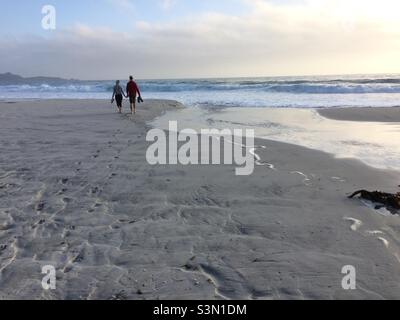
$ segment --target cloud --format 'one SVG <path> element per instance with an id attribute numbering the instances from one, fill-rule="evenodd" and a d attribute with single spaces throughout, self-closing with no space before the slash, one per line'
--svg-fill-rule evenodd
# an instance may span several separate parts
<path id="1" fill-rule="evenodd" d="M 249 13 L 239 16 L 216 13 L 208 13 L 167 23 L 138 22 L 131 33 L 116 32 L 109 28 L 92 28 L 88 26 L 78 25 L 68 30 L 59 30 L 49 38 L 3 39 L 0 44 L 0 69 L 32 74 L 56 75 L 89 79 L 119 78 L 131 73 L 140 78 L 231 76 L 258 76 L 267 75 L 400 72 L 399 54 L 400 20 L 396 18 L 399 7 L 398 1 L 382 0 L 378 6 L 373 0 L 313 0 L 276 2 L 259 0 L 247 0 L 254 9 Z"/>
<path id="2" fill-rule="evenodd" d="M 176 5 L 178 1 L 176 0 L 161 0 L 160 2 L 161 8 L 165 10 L 169 10 Z"/>
<path id="3" fill-rule="evenodd" d="M 132 0 L 107 0 L 107 1 L 119 9 L 126 11 L 127 10 L 132 11 L 136 10 L 136 7 Z"/>

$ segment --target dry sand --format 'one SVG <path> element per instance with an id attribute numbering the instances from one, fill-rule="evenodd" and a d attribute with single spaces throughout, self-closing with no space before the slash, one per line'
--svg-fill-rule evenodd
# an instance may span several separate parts
<path id="1" fill-rule="evenodd" d="M 337 160 L 324 153 L 281 143 L 260 140 L 256 143 L 267 148 L 256 150 L 263 160 L 274 165 L 276 170 L 260 165 L 251 177 L 236 177 L 233 166 L 151 166 L 145 161 L 147 121 L 165 110 L 183 107 L 173 101 L 149 101 L 141 105 L 137 116 L 119 115 L 105 101 L 39 101 L 35 102 L 0 103 L 0 299 L 307 299 L 400 299 L 400 221 L 398 216 L 383 216 L 356 200 L 348 200 L 345 195 L 360 188 L 379 189 L 394 192 L 400 182 L 399 173 L 373 169 L 355 160 Z M 57 272 L 57 290 L 44 291 L 41 286 L 41 266 L 55 265 Z M 342 289 L 342 268 L 347 264 L 357 268 L 357 290 L 347 291 Z"/>
<path id="2" fill-rule="evenodd" d="M 334 108 L 318 109 L 319 114 L 327 118 L 335 120 L 350 121 L 378 122 L 400 122 L 400 107 L 386 107 L 374 108 Z"/>

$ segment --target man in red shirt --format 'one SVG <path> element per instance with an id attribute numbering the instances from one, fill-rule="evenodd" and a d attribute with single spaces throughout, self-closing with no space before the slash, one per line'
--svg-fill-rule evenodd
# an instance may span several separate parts
<path id="1" fill-rule="evenodd" d="M 136 97 L 138 93 L 138 95 L 141 101 L 141 94 L 138 86 L 135 81 L 134 81 L 132 76 L 130 76 L 130 80 L 127 85 L 127 89 L 126 87 L 127 94 L 130 100 L 130 102 L 131 114 L 137 113 L 136 112 Z"/>

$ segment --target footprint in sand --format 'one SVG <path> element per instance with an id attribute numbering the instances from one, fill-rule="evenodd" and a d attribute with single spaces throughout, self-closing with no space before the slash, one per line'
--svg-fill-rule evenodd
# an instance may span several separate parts
<path id="1" fill-rule="evenodd" d="M 35 209 L 37 212 L 41 212 L 43 211 L 46 204 L 44 201 L 40 201 L 40 202 L 36 204 Z"/>
<path id="2" fill-rule="evenodd" d="M 65 198 L 62 199 L 62 200 L 64 204 L 68 204 L 72 202 L 72 199 L 70 198 L 65 197 Z"/>
<path id="3" fill-rule="evenodd" d="M 99 187 L 92 187 L 90 190 L 90 194 L 95 195 L 100 193 L 100 191 Z"/>
<path id="4" fill-rule="evenodd" d="M 40 219 L 40 220 L 33 224 L 31 226 L 32 229 L 35 229 L 42 225 L 43 225 L 47 222 L 46 221 L 45 219 Z"/>
<path id="5" fill-rule="evenodd" d="M 352 222 L 352 223 L 351 227 L 350 227 L 352 231 L 357 231 L 362 225 L 363 224 L 362 221 L 354 218 L 349 217 L 345 217 L 344 220 Z"/>
<path id="6" fill-rule="evenodd" d="M 110 180 L 117 176 L 117 174 L 116 173 L 112 173 L 108 178 Z"/>
<path id="7" fill-rule="evenodd" d="M 61 189 L 57 194 L 57 195 L 61 195 L 65 194 L 68 190 L 65 188 Z"/>
<path id="8" fill-rule="evenodd" d="M 94 213 L 95 211 L 103 206 L 104 205 L 98 202 L 96 202 L 86 211 L 89 213 Z"/>

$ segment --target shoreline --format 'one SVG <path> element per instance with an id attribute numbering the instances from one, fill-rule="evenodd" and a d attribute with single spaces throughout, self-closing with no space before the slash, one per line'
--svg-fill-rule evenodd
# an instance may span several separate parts
<path id="1" fill-rule="evenodd" d="M 320 115 L 326 118 L 333 120 L 347 121 L 368 122 L 400 122 L 400 107 L 366 107 L 360 108 L 351 107 L 347 108 L 332 108 L 316 109 Z"/>
<path id="2" fill-rule="evenodd" d="M 326 108 L 320 107 L 312 107 L 308 108 L 302 107 L 295 107 L 291 108 L 283 107 L 267 107 L 264 109 L 283 109 L 306 110 L 314 110 L 321 116 L 327 119 L 342 121 L 365 122 L 385 122 L 389 123 L 394 122 L 400 122 L 400 106 L 395 106 L 391 107 L 330 107 Z M 31 102 L 35 103 L 39 102 L 57 102 L 55 103 L 81 102 L 86 103 L 96 101 L 100 103 L 104 103 L 105 99 L 74 99 L 76 98 L 68 99 L 64 98 L 54 99 L 28 98 L 16 99 L 0 99 L 0 104 L 6 104 L 27 103 Z M 172 100 L 154 99 L 148 99 L 151 101 L 172 101 L 179 104 L 181 108 L 185 108 L 181 102 Z M 253 107 L 249 109 L 260 108 L 261 110 L 261 107 Z M 124 99 L 126 105 L 128 100 Z M 224 108 L 233 108 L 231 107 L 221 107 Z M 245 109 L 248 107 L 240 107 Z"/>
<path id="3" fill-rule="evenodd" d="M 251 129 L 255 131 L 256 137 L 300 146 L 329 153 L 339 159 L 353 158 L 358 159 L 373 167 L 400 171 L 400 146 L 397 142 L 400 138 L 400 130 L 396 122 L 337 121 L 329 119 L 320 115 L 317 109 L 307 108 L 224 108 L 219 109 L 187 108 L 179 111 L 168 113 L 152 122 L 153 126 L 169 130 L 169 120 L 178 121 L 180 129 L 189 128 L 195 129 L 199 132 L 202 128 L 225 129 Z M 366 112 L 361 107 L 353 112 L 353 117 Z M 334 111 L 339 114 L 341 110 Z M 384 114 L 384 110 L 379 112 Z"/>
<path id="4" fill-rule="evenodd" d="M 259 165 L 251 177 L 236 177 L 233 166 L 149 166 L 144 156 L 149 143 L 144 140 L 151 120 L 167 111 L 184 107 L 175 101 L 150 100 L 140 105 L 136 116 L 118 115 L 107 101 L 53 101 L 26 103 L 0 104 L 0 139 L 3 151 L 0 157 L 0 200 L 0 299 L 212 299 L 400 299 L 400 259 L 396 254 L 400 251 L 399 216 L 383 216 L 356 200 L 348 200 L 345 195 L 361 188 L 381 189 L 390 192 L 398 190 L 398 172 L 374 169 L 356 160 L 336 159 L 326 153 L 293 145 L 256 138 L 256 144 L 266 148 L 255 150 L 263 161 L 274 164 L 276 171 Z M 43 291 L 40 286 L 42 265 L 54 264 L 57 271 L 57 291 Z M 342 268 L 345 264 L 357 267 L 358 290 L 346 291 L 341 288 Z M 387 248 L 381 239 L 388 241 Z"/>

